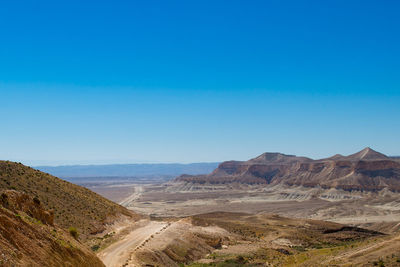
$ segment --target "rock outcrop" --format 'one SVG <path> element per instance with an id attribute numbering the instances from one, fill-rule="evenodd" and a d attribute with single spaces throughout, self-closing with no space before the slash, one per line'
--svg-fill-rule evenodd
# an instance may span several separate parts
<path id="1" fill-rule="evenodd" d="M 40 202 L 37 198 L 33 198 L 25 193 L 12 190 L 5 190 L 0 193 L 0 266 L 104 266 L 102 262 L 90 251 L 82 244 L 71 236 L 65 230 L 53 225 L 54 221 L 53 212 L 45 210 Z"/>
<path id="2" fill-rule="evenodd" d="M 5 208 L 10 210 L 15 213 L 22 212 L 31 217 L 47 225 L 54 226 L 54 211 L 50 210 L 50 211 L 45 210 L 41 204 L 40 200 L 36 196 L 32 199 L 29 195 L 13 190 L 6 190 L 1 193 L 0 198 L 1 205 Z"/>

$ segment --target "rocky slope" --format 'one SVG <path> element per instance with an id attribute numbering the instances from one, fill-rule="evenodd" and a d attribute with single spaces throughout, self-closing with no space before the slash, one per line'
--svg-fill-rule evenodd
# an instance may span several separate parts
<path id="1" fill-rule="evenodd" d="M 105 226 L 120 217 L 130 217 L 134 218 L 136 215 L 121 206 L 114 203 L 87 189 L 62 180 L 58 178 L 31 168 L 18 163 L 7 161 L 0 161 L 0 190 L 16 190 L 25 193 L 41 202 L 45 209 L 49 210 L 53 213 L 55 225 L 56 224 L 65 229 L 72 227 L 76 227 L 80 234 L 80 240 L 84 241 L 92 234 L 98 233 L 105 229 Z"/>
<path id="2" fill-rule="evenodd" d="M 375 151 L 370 148 L 366 148 L 361 151 L 348 156 L 336 155 L 327 159 L 314 160 L 304 157 L 300 157 L 278 153 L 265 153 L 255 158 L 248 161 L 229 161 L 221 163 L 211 174 L 207 175 L 197 176 L 183 175 L 175 179 L 175 182 L 191 183 L 198 184 L 221 184 L 232 183 L 255 184 L 268 184 L 272 185 L 283 184 L 293 186 L 332 188 L 347 190 L 374 191 L 378 191 L 386 188 L 392 191 L 400 191 L 400 162 L 383 154 Z"/>
<path id="3" fill-rule="evenodd" d="M 12 190 L 4 190 L 0 194 L 0 266 L 104 266 L 102 262 L 89 250 L 66 231 L 54 225 L 54 212 L 45 210 L 38 198 L 33 198 L 25 193 Z"/>

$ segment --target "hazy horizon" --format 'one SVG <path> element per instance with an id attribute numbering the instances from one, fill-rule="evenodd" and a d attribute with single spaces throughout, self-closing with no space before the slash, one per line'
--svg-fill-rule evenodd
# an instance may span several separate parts
<path id="1" fill-rule="evenodd" d="M 400 36 L 399 3 L 367 1 L 304 2 L 294 1 L 256 1 L 251 4 L 243 1 L 211 1 L 199 2 L 177 1 L 166 3 L 138 2 L 99 2 L 95 4 L 71 0 L 67 4 L 51 1 L 27 1 L 22 5 L 16 2 L 5 3 L 0 11 L 0 22 L 4 25 L 0 39 L 0 91 L 1 95 L 0 158 L 28 163 L 105 162 L 219 162 L 232 159 L 245 160 L 270 151 L 321 158 L 336 154 L 351 154 L 368 146 L 387 155 L 399 155 L 400 109 Z"/>
<path id="2" fill-rule="evenodd" d="M 24 160 L 15 159 L 17 160 L 9 159 L 4 159 L 23 163 L 24 164 L 33 167 L 52 166 L 50 167 L 65 166 L 87 166 L 94 165 L 92 166 L 101 165 L 121 165 L 138 164 L 136 165 L 145 164 L 183 164 L 206 163 L 220 163 L 224 161 L 235 160 L 240 160 L 245 161 L 260 155 L 261 154 L 267 152 L 273 152 L 282 153 L 278 151 L 265 151 L 261 153 L 248 158 L 238 159 L 226 159 L 218 161 L 206 161 L 190 162 L 192 161 L 184 162 L 166 162 L 131 160 L 105 160 L 107 159 L 101 160 L 47 160 Z M 319 158 L 312 157 L 308 157 L 314 159 L 320 159 L 329 157 L 335 155 L 335 154 L 330 154 L 323 157 L 317 157 Z M 385 154 L 390 157 L 399 157 L 400 155 L 395 155 Z M 283 153 L 288 155 L 292 155 L 294 154 L 288 153 Z M 298 156 L 307 156 L 305 155 L 295 155 Z M 377 151 L 384 154 L 382 151 Z M 357 150 L 352 153 L 358 152 Z M 344 155 L 349 155 L 348 153 Z M 374 149 L 373 147 L 370 148 Z M 336 153 L 337 154 L 341 153 Z"/>

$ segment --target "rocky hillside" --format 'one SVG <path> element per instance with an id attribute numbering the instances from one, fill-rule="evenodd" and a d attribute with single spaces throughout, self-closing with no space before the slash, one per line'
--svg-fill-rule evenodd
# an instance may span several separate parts
<path id="1" fill-rule="evenodd" d="M 272 185 L 281 184 L 310 187 L 334 188 L 348 190 L 373 191 L 378 191 L 386 188 L 392 191 L 400 191 L 400 162 L 383 154 L 375 151 L 370 148 L 366 148 L 361 151 L 348 156 L 336 155 L 329 158 L 317 160 L 278 153 L 265 153 L 255 158 L 248 161 L 229 161 L 221 163 L 211 174 L 199 176 L 182 175 L 174 180 L 178 182 L 204 184 L 244 183 L 245 184 L 270 184 Z"/>
<path id="2" fill-rule="evenodd" d="M 54 212 L 45 210 L 39 199 L 30 197 L 28 194 L 12 190 L 3 190 L 0 194 L 0 266 L 104 266 L 102 262 L 90 251 L 70 234 L 66 231 L 54 225 Z"/>
<path id="3" fill-rule="evenodd" d="M 54 216 L 54 223 L 64 229 L 71 227 L 76 227 L 80 234 L 80 240 L 84 240 L 90 235 L 101 231 L 105 228 L 106 224 L 111 222 L 120 217 L 135 217 L 136 215 L 121 206 L 114 203 L 87 189 L 62 180 L 58 178 L 23 165 L 22 164 L 8 161 L 0 161 L 0 190 L 16 190 L 25 193 L 40 202 L 46 210 L 50 210 L 52 216 Z"/>

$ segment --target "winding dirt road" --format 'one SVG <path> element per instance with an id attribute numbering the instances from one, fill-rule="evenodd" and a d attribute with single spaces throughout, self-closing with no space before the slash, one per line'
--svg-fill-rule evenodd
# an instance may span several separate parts
<path id="1" fill-rule="evenodd" d="M 148 221 L 148 223 L 144 226 L 134 230 L 122 239 L 111 245 L 98 254 L 98 256 L 103 262 L 107 267 L 118 267 L 123 266 L 127 262 L 128 262 L 130 257 L 138 247 L 142 246 L 154 235 L 166 229 L 170 224 L 163 222 Z"/>

